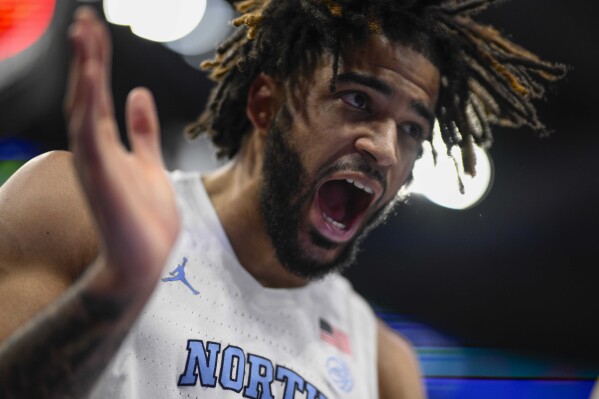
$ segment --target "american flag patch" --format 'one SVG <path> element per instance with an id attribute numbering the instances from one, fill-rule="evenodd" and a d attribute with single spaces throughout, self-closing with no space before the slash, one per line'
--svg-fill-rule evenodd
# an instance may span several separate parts
<path id="1" fill-rule="evenodd" d="M 332 345 L 348 355 L 351 355 L 351 343 L 348 335 L 344 332 L 336 328 L 329 323 L 325 320 L 321 318 L 319 319 L 320 329 L 320 339 Z"/>

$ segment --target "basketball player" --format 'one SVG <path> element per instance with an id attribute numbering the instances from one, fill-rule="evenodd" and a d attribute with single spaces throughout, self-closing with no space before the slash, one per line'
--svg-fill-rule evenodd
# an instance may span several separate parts
<path id="1" fill-rule="evenodd" d="M 215 60 L 205 64 L 216 84 L 206 109 L 187 134 L 209 134 L 228 164 L 204 176 L 189 172 L 165 173 L 160 149 L 158 116 L 150 93 L 141 87 L 130 92 L 125 111 L 131 153 L 119 142 L 109 85 L 110 43 L 106 28 L 89 7 L 77 11 L 70 33 L 74 60 L 65 104 L 71 151 L 47 153 L 29 162 L 2 187 L 0 199 L 0 397 L 181 398 L 425 398 L 418 365 L 410 344 L 383 325 L 339 273 L 352 262 L 361 238 L 382 220 L 398 201 L 398 193 L 410 181 L 412 168 L 437 119 L 447 146 L 461 146 L 466 171 L 475 172 L 471 146 L 490 143 L 490 125 L 527 126 L 543 131 L 531 101 L 543 97 L 543 85 L 564 75 L 564 66 L 548 63 L 502 37 L 497 30 L 473 21 L 473 15 L 495 1 L 321 0 L 249 0 L 238 3 L 237 31 L 219 47 Z"/>

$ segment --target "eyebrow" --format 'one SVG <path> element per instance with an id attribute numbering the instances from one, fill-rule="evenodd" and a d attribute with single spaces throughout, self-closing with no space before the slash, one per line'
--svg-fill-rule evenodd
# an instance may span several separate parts
<path id="1" fill-rule="evenodd" d="M 426 105 L 421 102 L 417 101 L 413 101 L 411 105 L 411 106 L 416 112 L 418 114 L 422 117 L 428 122 L 431 129 L 433 128 L 434 123 L 435 119 L 435 115 L 430 111 Z"/>
<path id="2" fill-rule="evenodd" d="M 391 87 L 387 84 L 381 80 L 375 77 L 357 73 L 355 72 L 347 72 L 341 74 L 337 76 L 337 81 L 342 82 L 347 82 L 360 84 L 371 88 L 385 95 L 391 95 L 393 91 Z"/>
<path id="3" fill-rule="evenodd" d="M 354 72 L 345 72 L 337 76 L 337 81 L 342 82 L 357 83 L 371 88 L 383 94 L 388 96 L 393 93 L 393 89 L 385 82 L 375 77 Z M 411 107 L 414 111 L 428 122 L 431 127 L 434 125 L 435 116 L 428 108 L 425 104 L 419 101 L 412 101 Z"/>

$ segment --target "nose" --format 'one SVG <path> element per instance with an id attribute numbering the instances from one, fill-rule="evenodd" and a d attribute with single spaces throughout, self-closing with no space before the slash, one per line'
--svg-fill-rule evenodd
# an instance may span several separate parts
<path id="1" fill-rule="evenodd" d="M 395 121 L 390 120 L 379 123 L 367 129 L 368 130 L 359 136 L 354 143 L 356 150 L 368 156 L 378 165 L 382 167 L 390 167 L 398 163 L 397 154 L 397 129 Z"/>

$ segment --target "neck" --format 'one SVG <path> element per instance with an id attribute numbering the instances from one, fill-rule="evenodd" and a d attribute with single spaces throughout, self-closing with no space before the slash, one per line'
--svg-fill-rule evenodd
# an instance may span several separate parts
<path id="1" fill-rule="evenodd" d="M 260 205 L 260 192 L 262 177 L 262 161 L 263 141 L 259 134 L 255 132 L 249 135 L 238 155 L 223 167 L 203 177 L 203 182 L 212 203 L 236 254 L 242 266 L 261 284 L 266 287 L 279 288 L 286 288 L 299 287 L 306 284 L 307 280 L 288 272 L 277 259 L 271 240 L 267 232 Z"/>

